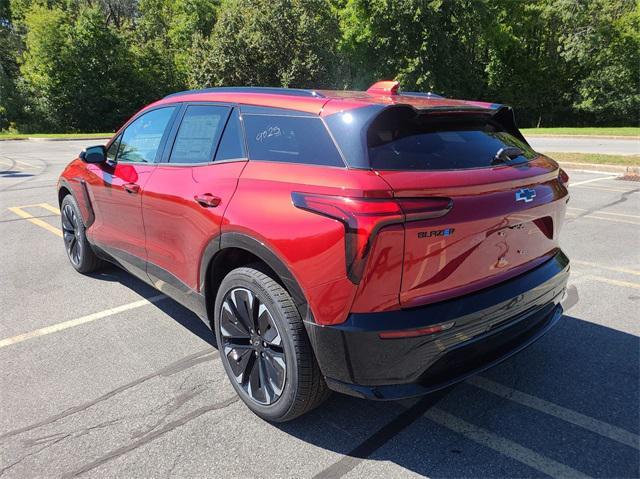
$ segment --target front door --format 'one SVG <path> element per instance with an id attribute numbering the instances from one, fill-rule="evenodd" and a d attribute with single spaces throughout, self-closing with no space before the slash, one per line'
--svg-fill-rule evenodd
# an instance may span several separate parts
<path id="1" fill-rule="evenodd" d="M 165 107 L 146 112 L 134 119 L 109 147 L 107 151 L 108 163 L 91 165 L 90 170 L 94 175 L 88 180 L 88 186 L 92 195 L 95 214 L 95 222 L 88 232 L 90 241 L 107 252 L 132 272 L 144 276 L 146 258 L 145 237 L 141 206 L 142 193 L 155 167 L 156 157 L 159 153 L 176 107 Z"/>

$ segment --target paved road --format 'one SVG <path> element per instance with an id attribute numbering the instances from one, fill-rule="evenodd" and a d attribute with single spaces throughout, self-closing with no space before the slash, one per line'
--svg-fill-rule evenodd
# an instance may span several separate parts
<path id="1" fill-rule="evenodd" d="M 561 240 L 572 261 L 570 308 L 559 326 L 525 352 L 474 379 L 438 395 L 399 403 L 372 403 L 335 394 L 321 409 L 291 423 L 274 426 L 255 417 L 236 399 L 222 369 L 209 329 L 188 311 L 114 267 L 86 278 L 70 268 L 57 233 L 55 179 L 62 167 L 84 143 L 0 142 L 0 265 L 0 304 L 0 478 L 62 477 L 363 477 L 374 478 L 430 476 L 435 477 L 639 477 L 639 339 L 638 305 L 640 300 L 640 184 L 593 174 L 572 172 L 572 196 Z"/>
<path id="2" fill-rule="evenodd" d="M 589 153 L 613 154 L 622 155 L 640 155 L 640 139 L 618 139 L 596 138 L 549 137 L 535 136 L 529 136 L 527 139 L 534 149 L 541 152 L 566 152 Z"/>

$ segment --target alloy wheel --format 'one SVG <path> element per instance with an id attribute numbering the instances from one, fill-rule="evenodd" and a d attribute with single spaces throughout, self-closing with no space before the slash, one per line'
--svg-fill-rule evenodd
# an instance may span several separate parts
<path id="1" fill-rule="evenodd" d="M 235 288 L 227 293 L 222 304 L 220 319 L 220 331 L 223 342 L 221 346 L 223 359 L 227 362 L 236 381 L 251 399 L 261 405 L 272 405 L 281 395 L 285 384 L 287 368 L 285 355 L 281 336 L 270 312 L 254 293 L 244 288 Z"/>
<path id="2" fill-rule="evenodd" d="M 63 237 L 67 253 L 73 264 L 77 266 L 80 264 L 82 256 L 82 244 L 80 240 L 81 231 L 79 225 L 79 219 L 75 211 L 70 204 L 66 204 L 63 208 L 61 218 L 62 216 L 62 221 Z"/>

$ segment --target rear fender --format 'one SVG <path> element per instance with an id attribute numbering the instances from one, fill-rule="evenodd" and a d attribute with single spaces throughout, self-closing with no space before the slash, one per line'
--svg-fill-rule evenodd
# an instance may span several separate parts
<path id="1" fill-rule="evenodd" d="M 205 249 L 201 259 L 199 283 L 201 292 L 205 292 L 205 287 L 208 271 L 208 267 L 216 255 L 226 249 L 231 248 L 237 248 L 250 252 L 261 260 L 271 269 L 276 273 L 281 281 L 292 297 L 303 319 L 314 321 L 306 299 L 301 287 L 282 259 L 272 251 L 262 242 L 246 234 L 234 232 L 225 232 L 211 240 Z"/>

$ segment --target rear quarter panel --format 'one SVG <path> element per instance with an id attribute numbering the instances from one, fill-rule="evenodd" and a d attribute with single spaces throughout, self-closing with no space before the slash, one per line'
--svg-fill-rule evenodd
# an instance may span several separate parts
<path id="1" fill-rule="evenodd" d="M 346 277 L 344 226 L 336 220 L 296 208 L 292 203 L 291 193 L 295 191 L 335 195 L 360 196 L 367 194 L 389 195 L 389 186 L 370 171 L 357 171 L 339 168 L 257 161 L 249 161 L 239 180 L 235 196 L 226 211 L 221 233 L 236 232 L 248 235 L 260 241 L 285 263 L 303 291 L 317 322 L 323 324 L 336 324 L 345 320 L 351 306 L 356 288 Z"/>

